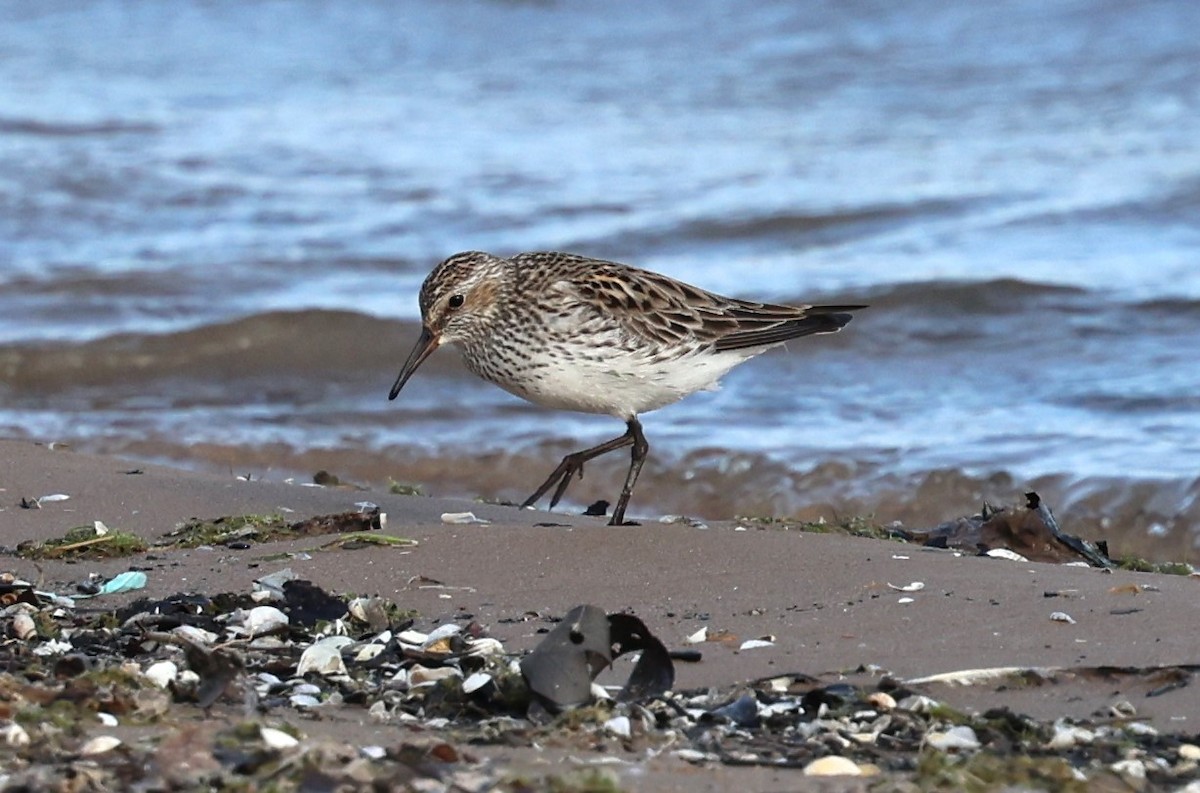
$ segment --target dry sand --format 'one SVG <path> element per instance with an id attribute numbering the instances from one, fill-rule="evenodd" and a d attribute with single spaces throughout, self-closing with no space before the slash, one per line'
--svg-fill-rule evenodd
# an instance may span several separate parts
<path id="1" fill-rule="evenodd" d="M 311 539 L 236 550 L 173 550 L 135 561 L 150 575 L 146 591 L 106 598 L 103 607 L 179 592 L 248 591 L 254 579 L 284 565 L 332 593 L 380 594 L 422 614 L 417 626 L 471 613 L 513 652 L 533 647 L 545 622 L 519 620 L 529 612 L 558 616 L 579 603 L 635 613 L 672 649 L 702 626 L 744 639 L 773 635 L 773 647 L 738 652 L 738 642 L 705 642 L 702 661 L 677 665 L 677 689 L 719 687 L 795 671 L 831 681 L 862 666 L 879 667 L 902 680 L 965 669 L 1011 666 L 1080 669 L 1037 687 L 924 685 L 922 691 L 957 708 L 978 712 L 1001 705 L 1039 719 L 1104 717 L 1122 699 L 1159 732 L 1194 735 L 1200 731 L 1200 687 L 1187 685 L 1153 697 L 1154 675 L 1118 671 L 1200 663 L 1200 579 L 970 557 L 886 541 L 724 523 L 706 529 L 647 521 L 642 526 L 609 528 L 599 519 L 474 503 L 198 474 L 48 448 L 26 441 L 0 441 L 0 545 L 59 536 L 68 528 L 97 521 L 153 538 L 189 518 L 279 512 L 298 518 L 355 509 L 356 502 L 375 501 L 388 516 L 388 532 L 420 541 L 411 551 L 377 547 L 312 553 L 311 558 L 265 563 L 264 555 L 315 546 Z M 630 787 L 720 789 L 733 781 L 748 789 L 800 788 L 797 771 L 692 767 L 664 759 L 622 773 Z M 65 592 L 90 572 L 114 575 L 129 568 L 130 559 L 81 563 L 33 562 L 11 556 L 4 567 L 44 588 Z M 336 718 L 301 723 L 304 732 L 372 736 L 370 742 L 387 744 L 392 727 L 371 725 L 363 712 L 348 709 Z M 470 510 L 490 525 L 444 525 L 441 513 Z M 489 752 L 519 765 L 537 762 L 527 750 Z M 55 493 L 71 498 L 24 510 L 18 502 Z M 890 588 L 922 581 L 925 589 L 908 595 Z M 420 576 L 442 582 L 444 589 L 422 588 Z M 1073 617 L 1074 625 L 1050 620 L 1059 610 Z"/>

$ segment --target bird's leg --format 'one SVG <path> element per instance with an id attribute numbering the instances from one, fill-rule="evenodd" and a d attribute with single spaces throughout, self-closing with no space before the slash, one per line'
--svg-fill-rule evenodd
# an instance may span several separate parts
<path id="1" fill-rule="evenodd" d="M 582 476 L 583 464 L 608 452 L 636 443 L 641 434 L 640 424 L 636 435 L 633 430 L 634 420 L 625 434 L 591 448 L 566 455 L 545 482 L 521 505 L 524 508 L 533 506 L 553 485 L 558 484 L 550 503 L 551 510 L 558 503 L 576 474 Z"/>
<path id="2" fill-rule="evenodd" d="M 631 437 L 632 441 L 631 463 L 627 475 L 625 483 L 613 512 L 609 525 L 613 526 L 624 525 L 624 519 L 625 511 L 644 462 L 649 452 L 649 445 L 645 438 L 639 421 L 635 418 L 629 420 L 627 435 Z"/>

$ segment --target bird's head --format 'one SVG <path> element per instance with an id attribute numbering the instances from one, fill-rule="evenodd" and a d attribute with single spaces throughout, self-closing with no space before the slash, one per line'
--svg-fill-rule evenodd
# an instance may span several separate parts
<path id="1" fill-rule="evenodd" d="M 423 283 L 419 298 L 423 327 L 419 338 L 390 391 L 389 399 L 395 399 L 407 381 L 425 359 L 442 344 L 467 343 L 486 335 L 500 302 L 511 263 L 504 259 L 485 253 L 472 251 L 456 254 L 437 265 Z"/>

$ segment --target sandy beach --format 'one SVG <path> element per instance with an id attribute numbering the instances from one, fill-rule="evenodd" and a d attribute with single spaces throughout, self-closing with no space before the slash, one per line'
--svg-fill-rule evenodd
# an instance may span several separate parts
<path id="1" fill-rule="evenodd" d="M 610 529 L 597 518 L 337 487 L 315 487 L 178 471 L 18 441 L 0 441 L 0 542 L 10 548 L 25 540 L 47 540 L 94 521 L 153 539 L 191 518 L 274 513 L 300 518 L 355 510 L 359 502 L 374 501 L 387 516 L 386 532 L 418 540 L 416 548 L 364 547 L 279 556 L 315 547 L 311 538 L 240 548 L 169 549 L 128 558 L 78 562 L 9 558 L 4 568 L 45 590 L 67 594 L 91 572 L 108 578 L 135 567 L 148 573 L 146 589 L 89 602 L 88 608 L 114 609 L 138 597 L 160 598 L 177 593 L 249 592 L 255 579 L 283 566 L 331 593 L 373 594 L 417 612 L 416 626 L 426 630 L 440 622 L 471 619 L 513 654 L 535 647 L 545 624 L 529 615 L 559 616 L 580 603 L 635 614 L 671 649 L 687 648 L 686 638 L 702 628 L 727 638 L 694 645 L 703 654 L 698 662 L 676 664 L 676 690 L 729 689 L 763 678 L 798 673 L 827 682 L 885 675 L 904 681 L 963 670 L 1012 667 L 1046 670 L 1040 684 L 1012 685 L 1010 678 L 969 686 L 920 684 L 919 691 L 953 708 L 976 714 L 1003 707 L 1040 721 L 1112 722 L 1114 709 L 1133 707 L 1137 720 L 1164 736 L 1194 736 L 1200 727 L 1200 694 L 1194 685 L 1160 690 L 1163 670 L 1195 668 L 1200 611 L 1196 578 L 974 557 L 892 541 L 793 531 L 776 526 L 727 523 L 705 527 L 656 523 Z M 666 755 L 651 759 L 618 750 L 617 776 L 628 789 L 722 789 L 732 776 L 746 789 L 799 789 L 810 782 L 799 771 L 688 763 Z M 364 709 L 346 706 L 315 721 L 285 711 L 271 716 L 294 722 L 304 736 L 387 745 L 407 728 L 370 722 Z M 562 751 L 490 747 L 483 753 L 493 765 L 560 770 L 583 759 Z M 489 524 L 446 525 L 441 515 L 468 510 Z M 70 496 L 32 509 L 19 506 L 52 493 Z M 772 646 L 739 651 L 741 640 L 768 637 Z M 613 675 L 628 675 L 629 665 L 619 660 Z M 1056 611 L 1069 615 L 1073 623 L 1050 619 Z M 925 586 L 915 592 L 899 591 L 917 581 Z"/>

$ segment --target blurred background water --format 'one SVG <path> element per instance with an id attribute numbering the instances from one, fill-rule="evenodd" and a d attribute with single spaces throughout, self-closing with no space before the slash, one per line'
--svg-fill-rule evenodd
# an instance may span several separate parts
<path id="1" fill-rule="evenodd" d="M 720 393 L 699 395 L 645 419 L 654 452 L 633 512 L 844 514 L 859 510 L 916 524 L 953 517 L 984 499 L 1008 501 L 1030 486 L 1044 491 L 1068 526 L 1136 548 L 1189 549 L 1200 526 L 1200 46 L 1200 5 L 1190 2 L 806 3 L 454 2 L 0 3 L 0 435 L 69 442 L 77 448 L 277 477 L 327 468 L 361 482 L 421 481 L 429 492 L 522 499 L 565 452 L 621 432 L 612 419 L 544 412 L 467 376 L 449 351 L 436 356 L 393 404 L 385 394 L 416 334 L 416 289 L 433 264 L 455 251 L 563 249 L 648 267 L 717 291 L 767 300 L 870 302 L 842 335 L 804 340 L 732 372 Z M 625 463 L 613 459 L 572 489 L 578 504 L 612 495 Z"/>

